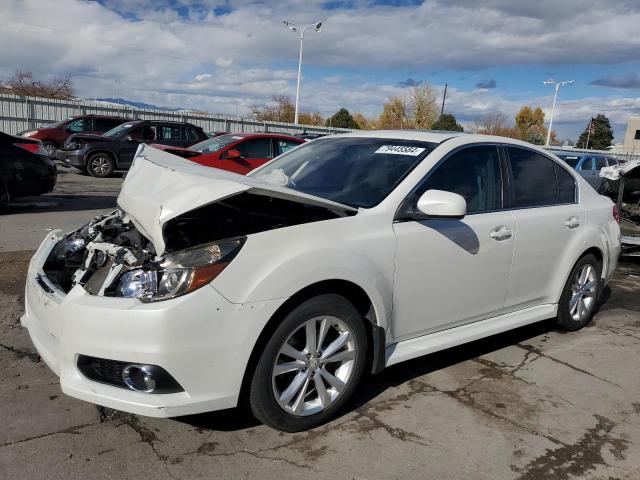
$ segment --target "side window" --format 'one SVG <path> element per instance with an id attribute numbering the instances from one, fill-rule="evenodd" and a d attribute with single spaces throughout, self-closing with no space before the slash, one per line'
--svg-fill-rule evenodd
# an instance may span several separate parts
<path id="1" fill-rule="evenodd" d="M 271 138 L 257 138 L 248 140 L 237 145 L 235 149 L 239 151 L 244 158 L 272 158 L 271 149 Z"/>
<path id="2" fill-rule="evenodd" d="M 197 141 L 199 137 L 196 131 L 193 127 L 187 126 L 183 127 L 182 128 L 183 134 L 183 138 L 184 140 L 193 141 Z"/>
<path id="3" fill-rule="evenodd" d="M 181 140 L 180 126 L 166 125 L 161 125 L 160 128 L 160 138 L 163 140 Z"/>
<path id="4" fill-rule="evenodd" d="M 133 139 L 138 141 L 145 142 L 155 141 L 157 138 L 155 125 L 145 125 L 133 129 L 128 133 Z"/>
<path id="5" fill-rule="evenodd" d="M 114 128 L 122 123 L 121 121 L 116 119 L 102 118 L 95 118 L 96 127 L 95 125 L 95 131 L 101 132 L 105 132 L 110 130 Z"/>
<path id="6" fill-rule="evenodd" d="M 581 164 L 579 170 L 585 171 L 589 171 L 593 170 L 593 159 L 587 156 Z"/>
<path id="7" fill-rule="evenodd" d="M 73 121 L 67 125 L 66 129 L 71 132 L 89 132 L 93 130 L 92 125 L 92 118 L 84 118 Z"/>
<path id="8" fill-rule="evenodd" d="M 514 196 L 514 207 L 519 208 L 553 205 L 558 203 L 558 185 L 553 161 L 538 153 L 524 148 L 508 147 L 510 161 L 513 174 Z"/>
<path id="9" fill-rule="evenodd" d="M 559 165 L 554 163 L 558 185 L 558 203 L 563 204 L 576 203 L 576 186 L 575 181 L 571 174 Z"/>
<path id="10" fill-rule="evenodd" d="M 607 166 L 607 162 L 605 157 L 595 157 L 595 166 L 598 171 Z"/>
<path id="11" fill-rule="evenodd" d="M 453 154 L 441 165 L 437 169 L 416 192 L 416 198 L 426 191 L 432 189 L 447 191 L 459 194 L 467 201 L 467 213 L 476 213 L 495 210 L 502 208 L 502 181 L 499 154 L 496 146 L 479 146 L 466 148 Z"/>
<path id="12" fill-rule="evenodd" d="M 295 142 L 285 140 L 277 139 L 275 141 L 277 145 L 277 150 L 278 154 L 281 154 L 298 146 L 300 144 Z"/>

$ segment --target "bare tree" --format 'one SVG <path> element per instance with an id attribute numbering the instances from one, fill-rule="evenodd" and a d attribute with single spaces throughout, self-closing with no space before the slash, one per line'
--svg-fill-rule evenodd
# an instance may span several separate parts
<path id="1" fill-rule="evenodd" d="M 436 104 L 436 96 L 434 91 L 431 86 L 425 82 L 413 87 L 409 97 L 412 128 L 419 129 L 430 129 L 437 119 L 438 111 Z"/>
<path id="2" fill-rule="evenodd" d="M 29 71 L 17 70 L 12 78 L 4 81 L 4 84 L 10 87 L 11 92 L 22 96 L 34 96 L 58 99 L 73 99 L 75 96 L 75 89 L 72 81 L 70 77 L 55 78 L 44 82 L 34 79 L 32 72 Z"/>

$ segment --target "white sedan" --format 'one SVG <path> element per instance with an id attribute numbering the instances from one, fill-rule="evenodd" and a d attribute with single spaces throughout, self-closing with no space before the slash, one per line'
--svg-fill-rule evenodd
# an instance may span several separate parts
<path id="1" fill-rule="evenodd" d="M 312 428 L 335 416 L 349 400 L 366 370 L 375 373 L 390 365 L 555 316 L 559 328 L 575 331 L 591 321 L 600 291 L 614 273 L 620 248 L 619 214 L 610 199 L 599 195 L 558 158 L 530 144 L 506 138 L 443 132 L 373 131 L 321 138 L 289 151 L 245 177 L 197 164 L 142 145 L 118 197 L 118 210 L 65 235 L 56 230 L 46 237 L 29 265 L 23 322 L 42 358 L 58 376 L 64 393 L 90 402 L 142 415 L 169 417 L 234 407 L 245 397 L 255 417 L 278 430 L 295 431 Z"/>

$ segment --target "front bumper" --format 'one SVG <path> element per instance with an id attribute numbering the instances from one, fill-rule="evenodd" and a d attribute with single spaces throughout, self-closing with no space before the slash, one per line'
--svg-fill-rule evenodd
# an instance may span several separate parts
<path id="1" fill-rule="evenodd" d="M 81 169 L 85 169 L 85 156 L 82 152 L 82 150 L 68 150 L 58 149 L 55 153 L 55 158 L 65 164 Z"/>
<path id="2" fill-rule="evenodd" d="M 62 391 L 71 396 L 104 406 L 137 414 L 158 417 L 170 417 L 236 407 L 246 366 L 257 337 L 268 320 L 285 299 L 233 305 L 209 285 L 187 295 L 170 300 L 146 304 L 137 300 L 89 295 L 81 286 L 76 286 L 66 295 L 47 281 L 41 266 L 60 237 L 59 231 L 50 234 L 43 242 L 30 263 L 25 294 L 25 313 L 21 320 L 43 360 L 59 376 Z M 79 354 L 103 358 L 162 366 L 184 389 L 183 393 L 147 394 L 89 380 L 79 370 L 76 363 Z"/>

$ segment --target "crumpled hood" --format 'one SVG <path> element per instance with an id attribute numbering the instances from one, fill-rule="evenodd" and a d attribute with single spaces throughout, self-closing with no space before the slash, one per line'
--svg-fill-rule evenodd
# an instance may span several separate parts
<path id="1" fill-rule="evenodd" d="M 272 185 L 252 178 L 215 168 L 202 166 L 193 162 L 142 144 L 138 148 L 134 161 L 126 176 L 117 200 L 118 205 L 129 217 L 138 230 L 153 243 L 157 256 L 165 252 L 164 226 L 168 221 L 189 211 L 216 201 L 244 192 L 300 202 L 306 204 L 325 207 L 336 211 L 349 212 L 357 212 L 355 208 L 279 186 Z"/>
<path id="2" fill-rule="evenodd" d="M 625 163 L 611 166 L 605 167 L 600 170 L 600 177 L 606 178 L 610 180 L 618 180 L 625 175 L 636 168 L 640 167 L 640 160 L 634 160 Z"/>

